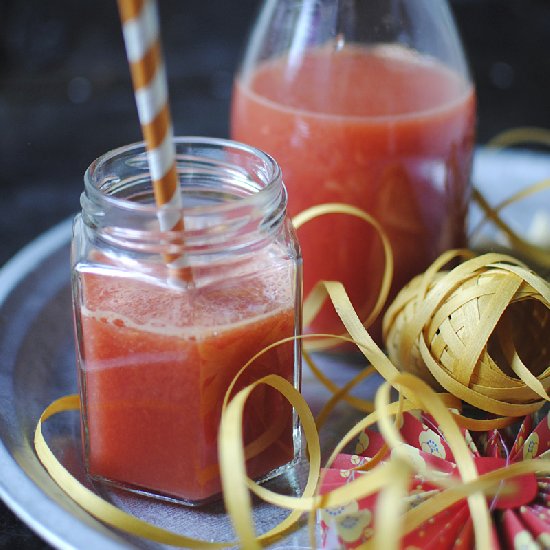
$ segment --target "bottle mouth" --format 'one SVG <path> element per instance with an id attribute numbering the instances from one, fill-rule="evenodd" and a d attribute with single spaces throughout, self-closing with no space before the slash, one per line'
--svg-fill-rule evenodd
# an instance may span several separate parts
<path id="1" fill-rule="evenodd" d="M 84 175 L 85 189 L 81 199 L 84 222 L 93 228 L 106 240 L 119 247 L 151 250 L 157 246 L 166 253 L 165 246 L 201 249 L 237 246 L 252 238 L 264 238 L 281 224 L 286 210 L 286 194 L 279 166 L 274 159 L 262 151 L 238 142 L 217 138 L 179 137 L 174 139 L 177 171 L 182 197 L 183 209 L 162 206 L 162 215 L 183 217 L 184 231 L 161 231 L 159 224 L 159 208 L 156 204 L 147 158 L 147 153 L 143 142 L 129 145 L 110 151 L 97 159 L 90 166 Z"/>

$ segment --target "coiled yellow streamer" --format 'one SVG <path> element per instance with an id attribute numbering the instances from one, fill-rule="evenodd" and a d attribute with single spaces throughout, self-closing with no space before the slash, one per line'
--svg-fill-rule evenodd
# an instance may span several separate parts
<path id="1" fill-rule="evenodd" d="M 545 269 L 550 269 L 550 251 L 529 242 L 520 236 L 501 218 L 499 213 L 506 207 L 531 195 L 550 188 L 550 177 L 541 181 L 533 183 L 495 206 L 491 206 L 487 200 L 477 188 L 473 187 L 473 198 L 483 212 L 485 217 L 481 221 L 471 232 L 470 238 L 475 237 L 483 225 L 489 221 L 495 224 L 508 238 L 513 248 L 515 254 L 521 255 L 525 260 Z M 488 143 L 488 147 L 497 149 L 521 145 L 533 144 L 550 148 L 550 130 L 539 128 L 523 127 L 503 132 L 494 138 Z"/>
<path id="2" fill-rule="evenodd" d="M 351 429 L 336 447 L 329 463 L 344 446 L 366 428 L 377 422 L 390 448 L 398 448 L 402 441 L 389 418 L 403 411 L 421 408 L 431 413 L 451 448 L 464 480 L 442 479 L 436 472 L 424 471 L 423 475 L 433 483 L 445 487 L 444 491 L 401 517 L 393 512 L 401 507 L 401 498 L 415 470 L 412 463 L 403 464 L 404 457 L 384 463 L 346 485 L 321 496 L 314 496 L 313 489 L 319 478 L 320 452 L 314 423 L 305 400 L 286 380 L 277 376 L 269 376 L 242 390 L 229 402 L 223 414 L 219 442 L 225 502 L 239 538 L 238 544 L 244 548 L 257 548 L 281 536 L 296 524 L 302 512 L 309 511 L 311 519 L 319 508 L 340 506 L 378 491 L 384 491 L 384 509 L 393 511 L 385 514 L 380 508 L 381 524 L 396 534 L 390 547 L 386 537 L 376 537 L 364 548 L 397 548 L 400 538 L 443 509 L 463 498 L 467 498 L 472 512 L 478 548 L 487 548 L 490 524 L 484 496 L 492 494 L 502 480 L 532 472 L 550 472 L 550 460 L 536 459 L 492 472 L 478 478 L 468 449 L 448 408 L 455 405 L 457 400 L 441 398 L 423 382 L 410 374 L 394 374 L 377 392 L 376 410 Z M 265 383 L 277 388 L 292 403 L 301 418 L 305 436 L 309 446 L 311 466 L 307 485 L 302 497 L 296 498 L 274 493 L 248 479 L 246 475 L 240 428 L 246 399 L 257 385 Z M 67 471 L 49 449 L 42 435 L 42 423 L 55 414 L 66 411 L 79 409 L 79 397 L 75 395 L 58 399 L 45 410 L 38 423 L 35 434 L 35 448 L 40 459 L 52 477 L 67 494 L 94 517 L 125 532 L 164 544 L 192 548 L 218 548 L 235 545 L 234 541 L 215 543 L 183 536 L 152 525 L 122 511 L 86 488 Z M 246 486 L 266 501 L 294 511 L 280 524 L 262 536 L 256 536 L 251 519 L 251 505 Z M 342 303 L 341 315 L 349 331 L 356 332 L 356 314 Z M 392 385 L 414 399 L 389 404 L 389 389 Z M 376 355 L 379 351 L 363 341 L 362 328 L 355 334 L 364 342 L 359 344 L 366 355 Z M 333 301 L 338 301 L 344 290 L 338 283 L 326 289 Z M 311 544 L 315 549 L 316 543 L 313 537 Z"/>
<path id="3" fill-rule="evenodd" d="M 540 408 L 548 399 L 547 390 L 550 386 L 550 353 L 545 344 L 550 336 L 550 284 L 530 271 L 524 264 L 506 255 L 491 253 L 468 260 L 449 272 L 425 274 L 414 279 L 400 292 L 388 310 L 384 319 L 384 331 L 389 354 L 395 364 L 429 382 L 436 387 L 440 386 L 477 408 L 500 415 L 518 416 L 528 414 Z M 530 368 L 523 362 L 518 346 L 522 341 L 533 343 L 526 354 L 532 363 Z M 511 309 L 515 304 L 523 309 Z"/>
<path id="4" fill-rule="evenodd" d="M 364 326 L 369 327 L 379 315 L 387 299 L 393 276 L 393 256 L 390 242 L 384 230 L 375 218 L 366 212 L 352 205 L 340 203 L 326 203 L 311 207 L 300 213 L 293 218 L 293 226 L 298 229 L 307 222 L 324 215 L 333 214 L 343 214 L 359 218 L 373 227 L 379 236 L 383 247 L 384 254 L 385 268 L 377 300 L 371 312 L 363 322 Z M 324 296 L 319 291 L 317 286 L 310 293 L 306 299 L 304 305 L 303 323 L 307 327 L 317 314 L 324 302 Z M 303 344 L 306 351 L 320 351 L 337 345 L 340 341 L 331 336 L 323 338 L 316 338 Z"/>
<path id="5" fill-rule="evenodd" d="M 315 512 L 322 507 L 338 506 L 380 491 L 380 498 L 376 521 L 378 529 L 373 538 L 359 547 L 389 550 L 398 549 L 402 537 L 442 510 L 466 497 L 473 518 L 477 548 L 490 548 L 490 519 L 485 498 L 496 490 L 501 481 L 528 473 L 550 473 L 550 460 L 537 459 L 525 461 L 478 477 L 466 444 L 457 426 L 481 430 L 505 426 L 514 419 L 475 420 L 450 412 L 449 407 L 457 408 L 459 404 L 454 396 L 436 394 L 426 383 L 410 374 L 401 373 L 372 340 L 365 327 L 379 312 L 383 305 L 391 276 L 382 282 L 381 295 L 375 309 L 364 323 L 358 318 L 341 284 L 337 282 L 325 282 L 317 286 L 307 300 L 305 316 L 313 317 L 328 295 L 346 328 L 349 335 L 327 335 L 313 345 L 322 349 L 341 341 L 353 341 L 372 365 L 387 380 L 377 391 L 375 404 L 347 396 L 348 390 L 375 370 L 363 371 L 342 389 L 325 378 L 320 380 L 335 394 L 317 419 L 320 426 L 338 399 L 345 399 L 352 405 L 369 414 L 341 438 L 328 463 L 363 430 L 377 422 L 389 448 L 398 450 L 402 442 L 392 418 L 405 411 L 419 408 L 431 412 L 453 452 L 462 480 L 442 479 L 436 472 L 424 471 L 423 476 L 444 488 L 441 492 L 404 514 L 399 513 L 411 476 L 415 474 L 415 466 L 397 452 L 397 456 L 372 468 L 348 484 L 321 496 L 314 494 L 320 480 L 320 455 L 318 435 L 312 415 L 303 397 L 285 380 L 276 376 L 268 376 L 243 389 L 233 398 L 225 402 L 219 436 L 220 461 L 225 502 L 239 540 L 214 543 L 177 534 L 155 526 L 122 511 L 86 488 L 67 471 L 51 451 L 42 435 L 42 424 L 55 414 L 81 408 L 77 395 L 64 397 L 51 404 L 42 414 L 35 431 L 35 446 L 38 457 L 52 477 L 71 498 L 97 519 L 122 531 L 160 543 L 189 548 L 221 548 L 238 544 L 245 548 L 257 548 L 269 543 L 296 526 L 303 512 L 309 512 L 312 549 L 316 544 L 313 527 Z M 301 420 L 309 451 L 310 469 L 304 494 L 300 497 L 289 497 L 271 492 L 246 477 L 245 452 L 242 445 L 241 420 L 247 396 L 260 384 L 268 384 L 282 393 L 295 408 Z M 257 537 L 252 521 L 250 496 L 247 487 L 262 499 L 292 511 L 286 519 L 266 533 Z M 547 266 L 548 253 L 521 241 L 499 218 L 498 213 L 510 200 L 492 209 L 477 192 L 476 197 L 487 217 L 505 231 L 524 256 L 530 257 L 543 266 Z M 349 205 L 334 204 L 319 206 L 297 218 L 297 224 L 331 212 L 347 213 L 379 227 L 369 215 Z M 502 138 L 501 144 L 535 138 L 550 143 L 549 131 L 538 136 L 519 134 Z M 436 271 L 457 253 L 445 254 L 427 273 Z M 389 403 L 391 386 L 399 390 L 401 397 L 397 402 Z M 388 265 L 392 264 L 384 235 L 380 228 Z M 314 370 L 319 372 L 307 352 L 306 358 Z M 546 188 L 550 182 L 540 182 L 539 188 Z M 429 277 L 423 283 L 425 292 L 429 286 Z M 517 200 L 527 195 L 527 191 L 517 196 Z"/>
<path id="6" fill-rule="evenodd" d="M 374 548 L 396 548 L 401 536 L 418 526 L 424 520 L 461 498 L 468 497 L 474 523 L 477 547 L 484 548 L 489 544 L 490 521 L 482 491 L 486 493 L 509 475 L 507 467 L 478 481 L 469 451 L 448 408 L 452 403 L 444 401 L 423 382 L 408 374 L 400 374 L 369 336 L 350 304 L 344 289 L 340 283 L 325 283 L 322 288 L 330 297 L 348 331 L 363 353 L 388 380 L 378 391 L 375 411 L 346 434 L 334 452 L 340 452 L 344 445 L 364 429 L 378 421 L 389 447 L 396 448 L 402 443 L 389 418 L 400 410 L 422 408 L 430 412 L 438 423 L 453 452 L 463 478 L 462 483 L 451 480 L 442 481 L 436 474 L 423 473 L 430 481 L 448 487 L 437 499 L 429 499 L 419 510 L 401 517 L 392 511 L 399 509 L 409 477 L 415 472 L 413 463 L 404 467 L 401 459 L 382 464 L 349 484 L 320 497 L 313 497 L 313 489 L 319 477 L 320 454 L 317 434 L 311 414 L 303 397 L 284 379 L 274 376 L 265 378 L 242 390 L 227 404 L 222 419 L 219 442 L 225 502 L 239 537 L 239 544 L 245 548 L 256 548 L 287 532 L 298 520 L 301 512 L 310 510 L 310 517 L 321 507 L 338 506 L 381 490 L 385 491 L 382 500 L 392 513 L 384 514 L 379 510 L 381 525 L 397 534 L 389 547 L 387 538 L 378 536 L 373 539 Z M 309 480 L 303 497 L 295 498 L 273 493 L 246 478 L 241 435 L 241 420 L 246 400 L 257 384 L 268 383 L 283 393 L 296 409 L 302 421 L 309 447 L 311 464 Z M 78 409 L 78 397 L 74 396 L 56 401 L 45 412 L 36 429 L 35 444 L 38 455 L 56 482 L 80 505 L 95 517 L 124 531 L 162 543 L 193 548 L 217 548 L 235 543 L 212 543 L 178 535 L 151 525 L 121 511 L 84 487 L 64 469 L 46 445 L 41 432 L 41 423 L 62 410 Z M 260 537 L 256 536 L 251 519 L 251 506 L 247 486 L 262 498 L 274 504 L 295 511 L 284 522 Z M 537 459 L 530 465 L 522 465 L 521 472 L 538 470 L 550 473 L 550 462 Z M 397 387 L 403 396 L 409 396 L 404 403 L 389 404 L 389 385 Z"/>

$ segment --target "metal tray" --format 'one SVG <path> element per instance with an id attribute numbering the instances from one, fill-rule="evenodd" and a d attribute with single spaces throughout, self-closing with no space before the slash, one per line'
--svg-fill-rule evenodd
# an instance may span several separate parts
<path id="1" fill-rule="evenodd" d="M 21 251 L 0 272 L 0 496 L 19 517 L 53 546 L 59 548 L 101 548 L 105 550 L 125 548 L 161 548 L 156 544 L 123 534 L 100 523 L 76 505 L 52 480 L 40 464 L 33 449 L 32 438 L 37 419 L 45 407 L 56 398 L 76 391 L 76 378 L 69 284 L 69 246 L 71 222 L 67 220 L 44 234 Z M 140 517 L 177 532 L 219 540 L 231 540 L 234 535 L 221 503 L 202 509 L 192 509 L 104 489 L 105 496 Z M 538 154 L 477 151 L 473 181 L 494 201 L 509 196 L 524 184 L 550 177 L 550 157 Z M 77 477 L 87 484 L 81 461 L 79 425 L 77 413 L 67 413 L 47 425 L 47 437 L 57 455 Z M 548 221 L 550 214 L 550 199 L 548 193 L 526 200 L 505 212 L 513 226 L 529 229 L 534 212 L 542 211 Z M 358 370 L 353 361 L 324 356 L 323 366 L 337 383 L 343 384 Z M 258 532 L 266 531 L 286 514 L 282 511 L 257 501 L 255 511 Z M 356 419 L 350 411 L 343 407 L 339 410 L 338 421 L 321 432 L 324 449 L 329 449 L 338 433 Z M 315 412 L 327 398 L 327 393 L 306 370 L 304 374 L 304 393 Z M 303 529 L 276 543 L 279 548 L 309 548 L 307 533 Z M 495 237 L 488 228 L 480 238 L 490 241 Z M 364 391 L 371 393 L 377 384 L 375 380 Z M 480 217 L 474 208 L 472 212 L 473 223 Z M 295 473 L 298 481 L 302 476 L 299 469 Z M 276 483 L 288 484 L 288 479 Z"/>

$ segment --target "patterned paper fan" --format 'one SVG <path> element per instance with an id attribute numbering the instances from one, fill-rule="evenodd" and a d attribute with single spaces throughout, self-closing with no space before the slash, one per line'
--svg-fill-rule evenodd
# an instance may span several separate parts
<path id="1" fill-rule="evenodd" d="M 503 483 L 499 493 L 488 500 L 493 520 L 493 548 L 531 550 L 550 547 L 550 478 L 526 474 Z M 525 417 L 518 430 L 502 429 L 477 434 L 474 440 L 468 431 L 462 431 L 472 453 L 479 475 L 525 459 L 548 457 L 550 453 L 550 412 L 536 426 L 532 416 Z M 408 508 L 413 507 L 438 493 L 440 488 L 424 479 L 422 473 L 428 465 L 437 470 L 441 476 L 459 476 L 452 452 L 430 416 L 422 415 L 420 419 L 410 413 L 405 413 L 401 433 L 406 444 L 398 451 L 405 451 L 414 461 L 417 472 L 410 485 L 407 500 Z M 473 527 L 466 499 L 462 500 L 437 514 L 403 538 L 401 547 L 407 550 L 444 550 L 473 549 L 475 545 Z M 374 494 L 336 509 L 323 509 L 319 514 L 323 547 L 353 549 L 370 538 L 374 532 L 375 509 L 378 495 Z M 325 469 L 321 492 L 323 493 L 345 484 L 363 474 L 357 467 L 367 463 L 383 446 L 384 441 L 378 431 L 364 430 L 359 439 L 355 455 L 339 454 L 330 469 Z"/>

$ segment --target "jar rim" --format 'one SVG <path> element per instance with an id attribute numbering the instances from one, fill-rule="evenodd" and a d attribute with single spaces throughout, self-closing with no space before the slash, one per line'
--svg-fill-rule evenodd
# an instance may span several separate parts
<path id="1" fill-rule="evenodd" d="M 247 144 L 228 139 L 196 136 L 175 136 L 173 140 L 175 146 L 193 146 L 217 148 L 239 152 L 257 158 L 266 169 L 265 179 L 255 178 L 258 188 L 255 192 L 243 196 L 233 197 L 231 201 L 213 204 L 188 206 L 184 204 L 182 208 L 163 206 L 163 212 L 178 211 L 187 216 L 199 215 L 204 216 L 211 212 L 218 213 L 238 207 L 258 205 L 269 203 L 280 193 L 283 186 L 281 170 L 276 160 L 270 155 L 262 150 Z M 110 161 L 122 156 L 127 153 L 134 151 L 138 154 L 146 155 L 147 150 L 144 142 L 140 141 L 121 146 L 108 151 L 95 159 L 86 170 L 84 176 L 84 182 L 86 193 L 93 202 L 100 201 L 114 207 L 138 214 L 158 214 L 159 208 L 154 202 L 148 203 L 139 202 L 107 194 L 101 191 L 94 181 L 95 174 Z"/>

